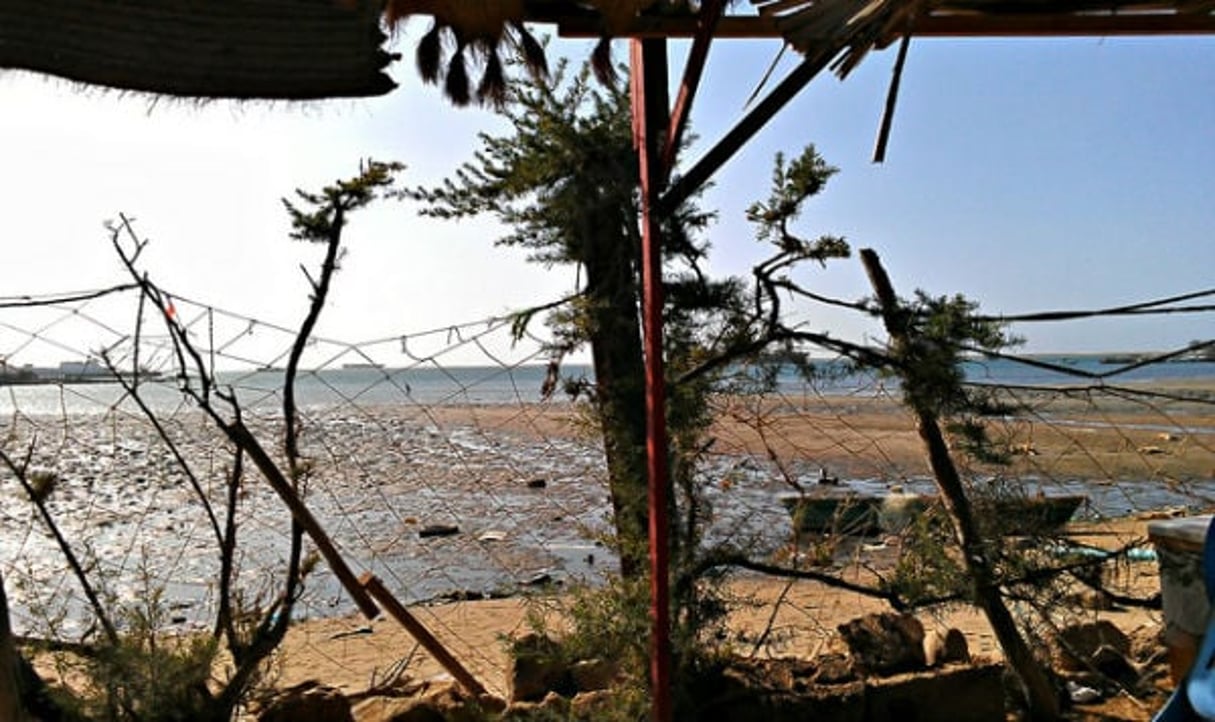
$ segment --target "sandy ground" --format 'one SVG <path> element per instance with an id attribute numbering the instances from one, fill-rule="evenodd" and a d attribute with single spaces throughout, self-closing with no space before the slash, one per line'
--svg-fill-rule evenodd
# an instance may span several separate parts
<path id="1" fill-rule="evenodd" d="M 1013 456 L 1012 473 L 1086 478 L 1097 482 L 1160 481 L 1183 483 L 1215 480 L 1215 426 L 1208 406 L 1152 396 L 1130 397 L 1031 395 L 1021 399 L 1031 410 L 1018 418 L 991 423 L 989 428 Z M 928 473 L 912 417 L 893 398 L 804 397 L 764 402 L 762 407 L 723 400 L 715 433 L 718 451 L 812 460 L 841 475 L 897 478 Z M 336 618 L 311 621 L 294 628 L 284 646 L 280 683 L 286 685 L 315 678 L 348 691 L 362 690 L 400 672 L 421 678 L 442 673 L 438 663 L 391 619 Z M 730 626 L 741 638 L 751 638 L 770 627 L 764 645 L 735 644 L 741 654 L 808 657 L 832 644 L 837 625 L 864 612 L 886 609 L 885 602 L 813 582 L 742 576 L 731 583 L 731 593 L 752 601 L 735 609 Z M 561 599 L 517 598 L 416 607 L 413 612 L 487 688 L 505 692 L 503 638 L 528 630 L 527 612 L 560 607 Z M 569 406 L 521 408 L 479 407 L 436 410 L 440 423 L 473 423 L 482 428 L 532 436 L 573 435 L 587 433 Z M 955 606 L 921 615 L 927 625 L 954 626 L 965 632 L 973 654 L 999 658 L 1001 652 L 984 617 L 972 608 Z M 1160 612 L 1128 607 L 1098 612 L 1065 605 L 1059 623 L 1103 616 L 1136 638 L 1157 638 L 1164 624 Z M 1146 540 L 1145 521 L 1130 519 L 1073 527 L 1078 539 L 1111 549 L 1135 539 Z M 1159 589 L 1158 569 L 1153 561 L 1122 565 L 1112 583 L 1117 591 L 1146 598 Z M 1124 719 L 1149 719 L 1152 711 L 1143 703 L 1126 699 L 1114 703 Z M 1191 386 L 1156 390 L 1209 397 L 1213 388 Z"/>
<path id="2" fill-rule="evenodd" d="M 838 625 L 865 613 L 891 609 L 883 600 L 805 580 L 784 580 L 747 575 L 737 577 L 729 586 L 729 596 L 739 600 L 730 618 L 731 644 L 741 655 L 810 657 L 833 646 Z M 394 619 L 382 617 L 370 622 L 361 617 L 310 620 L 293 628 L 282 649 L 279 685 L 290 685 L 314 678 L 348 692 L 359 692 L 402 673 L 418 679 L 445 673 L 442 667 Z M 528 612 L 548 616 L 550 626 L 566 599 L 536 596 L 412 607 L 411 611 L 490 691 L 506 693 L 504 639 L 529 631 Z M 984 617 L 972 607 L 955 605 L 918 614 L 927 628 L 958 628 L 966 635 L 972 654 L 1000 659 L 1001 651 Z M 1133 637 L 1156 636 L 1162 628 L 1161 612 L 1127 607 L 1098 612 L 1065 606 L 1058 623 L 1106 618 Z M 1146 536 L 1145 520 L 1127 520 L 1097 525 L 1076 525 L 1072 531 L 1074 539 L 1111 549 Z M 1122 565 L 1116 578 L 1108 580 L 1117 592 L 1146 597 L 1158 589 L 1158 571 L 1153 561 Z M 844 578 L 865 581 L 870 575 L 850 566 L 842 570 Z M 766 643 L 756 646 L 753 641 L 767 628 Z"/>
<path id="3" fill-rule="evenodd" d="M 1162 480 L 1177 483 L 1215 479 L 1215 415 L 1209 399 L 1215 398 L 1215 384 L 1192 382 L 1133 387 L 1139 395 L 1094 393 L 1022 392 L 1008 399 L 1024 408 L 1011 418 L 986 421 L 990 437 L 1013 458 L 1007 473 L 1045 477 L 1077 477 L 1095 481 Z M 828 396 L 809 394 L 753 402 L 736 398 L 721 398 L 716 403 L 718 421 L 713 429 L 714 452 L 768 456 L 815 461 L 841 477 L 897 478 L 930 473 L 912 415 L 892 395 Z M 434 417 L 444 423 L 473 423 L 485 429 L 543 437 L 589 433 L 572 407 L 563 404 L 514 407 L 449 407 L 434 410 Z M 1177 400 L 1189 396 L 1198 402 Z"/>

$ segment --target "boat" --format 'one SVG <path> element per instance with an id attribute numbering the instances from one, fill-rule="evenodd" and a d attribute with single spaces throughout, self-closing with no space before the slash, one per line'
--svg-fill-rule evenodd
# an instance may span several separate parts
<path id="1" fill-rule="evenodd" d="M 1048 534 L 1057 531 L 1067 524 L 1081 505 L 1087 501 L 1087 496 L 1078 494 L 1052 496 L 1011 496 L 988 499 L 977 499 L 974 503 L 975 514 L 990 514 L 1005 521 L 1010 535 Z"/>
<path id="2" fill-rule="evenodd" d="M 803 533 L 822 534 L 839 534 L 861 536 L 875 534 L 880 531 L 879 520 L 881 497 L 865 494 L 841 492 L 837 493 L 792 493 L 781 495 L 780 500 L 792 517 L 795 529 Z"/>
<path id="3" fill-rule="evenodd" d="M 816 492 L 782 494 L 780 500 L 790 514 L 796 530 L 802 533 L 864 536 L 882 533 L 898 533 L 904 531 L 918 516 L 927 513 L 945 514 L 938 496 L 901 493 L 879 495 L 844 492 L 824 493 Z M 1087 499 L 1084 494 L 1053 496 L 1013 496 L 972 499 L 973 515 L 1000 519 L 1007 536 L 1052 534 L 1064 526 Z"/>

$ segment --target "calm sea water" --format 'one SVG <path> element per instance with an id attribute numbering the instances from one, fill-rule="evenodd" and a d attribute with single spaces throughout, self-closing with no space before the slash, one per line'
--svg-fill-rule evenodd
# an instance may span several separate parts
<path id="1" fill-rule="evenodd" d="M 546 370 L 542 365 L 513 367 L 468 367 L 392 369 L 372 367 L 341 368 L 300 372 L 296 386 L 297 403 L 305 409 L 353 404 L 368 406 L 403 403 L 421 405 L 500 405 L 540 401 Z M 120 385 L 113 383 L 0 386 L 0 415 L 19 413 L 38 415 L 70 413 L 103 413 L 119 404 L 129 404 Z M 1059 367 L 1052 370 L 1007 360 L 969 362 L 966 367 L 968 380 L 978 383 L 1041 386 L 1093 383 L 1083 374 L 1108 374 L 1121 368 L 1087 356 L 1041 356 L 1034 359 Z M 821 377 L 808 381 L 786 369 L 776 377 L 781 391 L 792 394 L 813 392 L 834 395 L 867 392 L 880 382 L 873 374 L 848 374 L 840 363 L 820 362 Z M 283 374 L 280 370 L 219 373 L 220 385 L 233 391 L 244 407 L 268 411 L 281 407 Z M 1151 382 L 1188 380 L 1215 380 L 1215 362 L 1173 362 L 1137 368 L 1105 378 L 1105 383 Z M 151 407 L 161 411 L 188 406 L 175 379 L 164 379 L 143 384 L 142 394 Z M 593 376 L 588 366 L 569 365 L 562 368 L 565 376 Z"/>

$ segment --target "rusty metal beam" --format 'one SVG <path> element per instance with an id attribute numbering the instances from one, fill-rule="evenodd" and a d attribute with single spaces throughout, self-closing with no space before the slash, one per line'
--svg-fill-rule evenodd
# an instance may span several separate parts
<path id="1" fill-rule="evenodd" d="M 708 0 L 701 7 L 699 15 L 699 28 L 691 47 L 678 94 L 673 108 L 663 150 L 661 174 L 664 183 L 668 180 L 686 127 L 691 108 L 697 92 L 710 45 L 716 28 L 721 18 L 725 0 Z"/>
<path id="2" fill-rule="evenodd" d="M 809 56 L 741 120 L 685 174 L 672 183 L 660 200 L 664 209 L 675 208 L 693 194 L 782 108 L 815 77 L 822 71 L 839 49 L 834 47 L 820 51 L 817 55 Z"/>
<path id="3" fill-rule="evenodd" d="M 959 13 L 938 13 L 917 19 L 915 33 L 917 37 L 1060 37 L 1170 35 L 1215 35 L 1215 16 L 1210 14 L 1154 12 L 1116 14 L 1012 14 L 996 15 L 965 14 Z M 666 38 L 694 38 L 700 29 L 699 19 L 695 17 L 665 17 L 643 16 L 637 18 L 631 27 L 618 35 L 633 38 L 661 37 Z M 779 39 L 783 37 L 774 19 L 758 16 L 725 16 L 718 19 L 714 39 Z M 560 37 L 577 38 L 601 38 L 604 32 L 598 17 L 555 18 Z M 545 18 L 537 18 L 536 22 L 545 22 Z"/>
<path id="4" fill-rule="evenodd" d="M 634 142 L 638 153 L 641 190 L 642 268 L 647 431 L 648 508 L 651 586 L 651 673 L 652 719 L 656 722 L 671 722 L 672 712 L 669 585 L 669 526 L 667 493 L 668 479 L 665 372 L 663 353 L 663 303 L 661 239 L 657 203 L 662 176 L 660 132 L 669 126 L 668 67 L 666 41 L 661 38 L 630 41 L 630 73 Z"/>

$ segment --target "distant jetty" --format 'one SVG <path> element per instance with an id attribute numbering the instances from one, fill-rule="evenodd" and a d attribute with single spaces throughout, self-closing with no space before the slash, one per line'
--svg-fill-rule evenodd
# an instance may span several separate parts
<path id="1" fill-rule="evenodd" d="M 135 374 L 128 372 L 115 372 L 93 360 L 89 359 L 84 361 L 65 361 L 54 367 L 39 367 L 27 364 L 16 368 L 0 360 L 0 386 L 23 385 L 47 385 L 70 384 L 112 383 L 122 378 L 133 378 Z M 161 376 L 160 372 L 144 370 L 138 374 L 141 379 L 157 379 Z"/>

